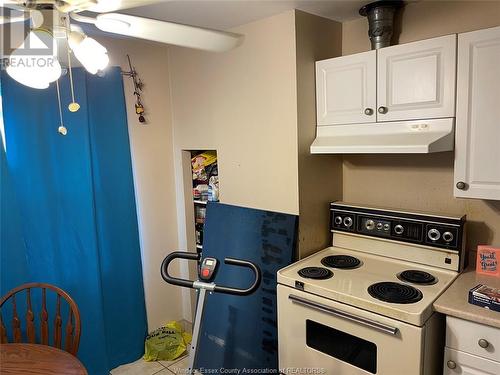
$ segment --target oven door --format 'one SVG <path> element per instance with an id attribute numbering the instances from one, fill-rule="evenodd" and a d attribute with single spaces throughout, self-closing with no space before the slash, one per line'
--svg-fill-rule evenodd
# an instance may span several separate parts
<path id="1" fill-rule="evenodd" d="M 377 374 L 390 375 L 421 375 L 423 367 L 423 329 L 344 304 L 339 303 L 285 286 L 278 285 L 278 317 L 279 367 L 283 373 L 309 373 L 339 375 Z"/>

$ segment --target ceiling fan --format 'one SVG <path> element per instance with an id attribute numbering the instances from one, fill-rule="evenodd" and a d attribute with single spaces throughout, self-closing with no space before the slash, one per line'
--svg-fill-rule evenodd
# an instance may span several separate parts
<path id="1" fill-rule="evenodd" d="M 34 88 L 46 88 L 61 76 L 61 68 L 57 53 L 57 39 L 65 39 L 71 51 L 90 73 L 95 74 L 106 67 L 109 62 L 106 48 L 83 32 L 81 27 L 70 20 L 80 23 L 90 24 L 105 32 L 174 45 L 214 52 L 223 52 L 234 48 L 242 42 L 243 35 L 134 16 L 113 12 L 129 8 L 161 3 L 169 0 L 0 0 L 0 7 L 10 11 L 0 13 L 0 26 L 30 21 L 29 32 L 24 41 L 8 56 L 18 64 L 27 56 L 26 46 L 49 45 L 53 53 L 53 63 L 48 66 L 31 67 L 25 62 L 20 66 L 15 66 L 10 62 L 6 72 L 21 83 Z M 17 63 L 13 58 L 18 57 Z"/>

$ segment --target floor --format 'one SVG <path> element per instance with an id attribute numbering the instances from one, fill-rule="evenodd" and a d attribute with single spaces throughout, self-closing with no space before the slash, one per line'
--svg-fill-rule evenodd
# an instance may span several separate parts
<path id="1" fill-rule="evenodd" d="M 173 361 L 167 361 L 147 362 L 141 359 L 129 364 L 123 365 L 111 370 L 111 375 L 162 375 L 183 374 L 187 374 L 186 370 L 188 365 L 188 355 L 185 356 Z"/>

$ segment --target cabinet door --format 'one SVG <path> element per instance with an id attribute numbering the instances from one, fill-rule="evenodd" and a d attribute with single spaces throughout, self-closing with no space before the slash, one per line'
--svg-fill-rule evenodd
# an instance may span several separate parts
<path id="1" fill-rule="evenodd" d="M 455 183 L 454 194 L 458 197 L 490 199 L 500 200 L 500 128 L 499 124 L 500 114 L 500 26 L 490 29 L 480 30 L 459 35 L 458 53 L 458 71 L 455 164 Z"/>
<path id="2" fill-rule="evenodd" d="M 317 119 L 317 126 L 329 125 L 376 122 L 376 50 L 363 53 L 325 60 L 316 62 Z"/>
<path id="3" fill-rule="evenodd" d="M 500 363 L 480 357 L 445 347 L 444 368 L 443 375 L 496 375 L 500 374 Z"/>
<path id="4" fill-rule="evenodd" d="M 378 77 L 377 98 L 378 111 L 377 116 L 377 121 L 391 121 L 453 117 L 455 116 L 456 62 L 456 34 L 432 39 L 384 48 L 378 50 L 378 61 L 377 73 Z"/>
<path id="5" fill-rule="evenodd" d="M 452 349 L 458 350 L 489 359 L 500 362 L 500 328 L 498 328 L 482 324 L 449 316 L 446 316 L 446 346 Z M 481 341 L 483 346 L 480 345 Z"/>

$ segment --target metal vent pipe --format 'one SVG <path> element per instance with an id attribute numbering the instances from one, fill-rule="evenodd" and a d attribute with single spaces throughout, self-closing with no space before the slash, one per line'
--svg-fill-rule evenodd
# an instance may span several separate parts
<path id="1" fill-rule="evenodd" d="M 396 11 L 404 5 L 404 1 L 377 1 L 364 6 L 359 10 L 359 14 L 368 18 L 369 28 L 368 34 L 371 42 L 371 46 L 372 50 L 390 46 L 393 34 L 394 16 Z"/>

